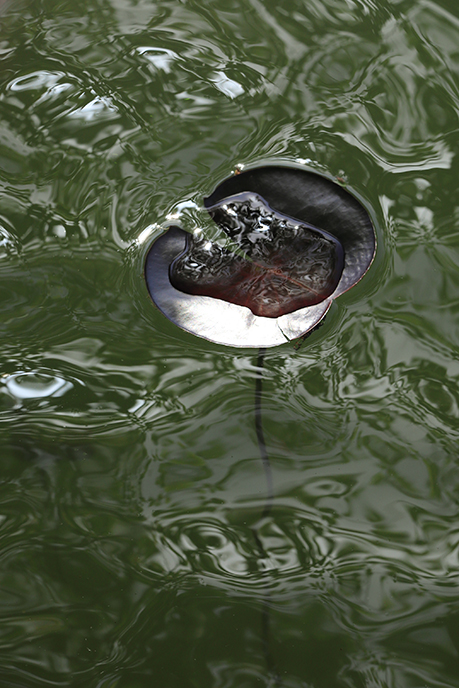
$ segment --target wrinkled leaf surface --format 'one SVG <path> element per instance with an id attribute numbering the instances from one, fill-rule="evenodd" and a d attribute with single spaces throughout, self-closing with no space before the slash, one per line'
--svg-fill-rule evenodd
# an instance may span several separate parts
<path id="1" fill-rule="evenodd" d="M 218 203 L 208 209 L 212 217 L 228 236 L 228 243 L 223 247 L 195 235 L 188 235 L 185 249 L 172 263 L 170 269 L 170 281 L 173 287 L 188 294 L 214 297 L 235 304 L 248 307 L 255 315 L 273 318 L 322 302 L 334 292 L 343 271 L 344 253 L 341 243 L 331 234 L 272 210 L 259 195 L 247 192 L 233 196 Z"/>

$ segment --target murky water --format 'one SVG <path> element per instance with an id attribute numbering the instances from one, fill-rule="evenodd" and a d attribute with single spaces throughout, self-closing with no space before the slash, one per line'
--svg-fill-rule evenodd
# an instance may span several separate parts
<path id="1" fill-rule="evenodd" d="M 410 688 L 459 686 L 459 313 L 458 152 L 459 8 L 449 0 L 309 0 L 269 1 L 89 0 L 11 2 L 3 7 L 0 28 L 0 288 L 1 292 L 0 685 L 24 688 L 59 686 L 110 688 L 224 688 L 280 685 L 290 688 Z M 143 261 L 150 242 L 172 215 L 186 228 L 209 223 L 201 202 L 236 166 L 267 162 L 293 162 L 342 180 L 363 202 L 374 218 L 379 242 L 376 262 L 362 282 L 334 303 L 324 325 L 297 350 L 288 344 L 268 351 L 264 362 L 263 425 L 273 473 L 274 504 L 265 518 L 266 484 L 254 430 L 255 351 L 224 348 L 180 331 L 152 306 L 143 278 Z"/>

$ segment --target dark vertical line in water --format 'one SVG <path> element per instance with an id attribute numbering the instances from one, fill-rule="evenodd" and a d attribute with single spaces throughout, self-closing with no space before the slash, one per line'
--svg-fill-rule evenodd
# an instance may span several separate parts
<path id="1" fill-rule="evenodd" d="M 257 375 L 255 385 L 255 395 L 254 402 L 255 424 L 258 446 L 266 480 L 267 494 L 264 508 L 261 515 L 262 519 L 269 515 L 272 508 L 274 496 L 272 472 L 263 430 L 262 417 L 262 391 L 264 358 L 266 349 L 260 348 L 258 353 L 257 364 Z M 269 584 L 266 584 L 263 597 L 261 626 L 263 654 L 270 677 L 268 687 L 273 686 L 278 688 L 283 685 L 271 650 L 270 635 L 270 595 Z M 266 558 L 267 554 L 264 548 L 256 528 L 251 529 L 259 552 L 260 559 Z"/>
<path id="2" fill-rule="evenodd" d="M 266 480 L 267 488 L 267 493 L 266 502 L 262 514 L 262 518 L 268 515 L 271 511 L 273 500 L 273 485 L 272 472 L 264 436 L 262 421 L 262 394 L 263 372 L 264 358 L 266 349 L 260 348 L 258 353 L 257 364 L 257 375 L 255 385 L 255 425 L 258 445 Z"/>
<path id="3" fill-rule="evenodd" d="M 263 601 L 262 616 L 262 638 L 263 652 L 267 668 L 270 675 L 270 679 L 268 684 L 268 688 L 272 686 L 276 688 L 281 688 L 283 684 L 271 650 L 270 637 L 270 612 L 269 603 L 270 595 L 268 590 Z"/>

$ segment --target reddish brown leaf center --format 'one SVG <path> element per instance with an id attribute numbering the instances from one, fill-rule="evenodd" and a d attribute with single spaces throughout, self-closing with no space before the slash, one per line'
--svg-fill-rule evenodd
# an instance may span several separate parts
<path id="1" fill-rule="evenodd" d="M 223 247 L 192 235 L 188 237 L 185 251 L 172 262 L 170 269 L 170 282 L 176 289 L 189 294 L 207 296 L 248 307 L 255 315 L 274 318 L 321 302 L 333 293 L 341 276 L 344 260 L 343 248 L 338 240 L 330 234 L 307 224 L 273 211 L 261 197 L 252 193 L 243 193 L 225 200 L 209 209 L 210 214 L 228 237 L 228 245 Z"/>

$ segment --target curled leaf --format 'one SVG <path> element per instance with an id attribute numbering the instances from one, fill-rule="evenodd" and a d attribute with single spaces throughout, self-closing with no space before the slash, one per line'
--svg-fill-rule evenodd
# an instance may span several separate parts
<path id="1" fill-rule="evenodd" d="M 342 246 L 335 237 L 304 222 L 300 222 L 272 210 L 260 196 L 250 193 L 243 193 L 226 199 L 208 209 L 212 217 L 224 231 L 232 243 L 232 249 L 214 244 L 194 235 L 188 235 L 185 251 L 172 262 L 170 273 L 172 287 L 189 294 L 208 296 L 249 308 L 255 316 L 275 318 L 302 308 L 319 303 L 332 294 L 337 285 L 343 269 L 344 257 Z"/>
<path id="2" fill-rule="evenodd" d="M 356 284 L 366 272 L 374 257 L 376 241 L 373 226 L 366 210 L 351 194 L 330 180 L 314 173 L 294 168 L 267 166 L 242 172 L 222 182 L 205 202 L 210 215 L 227 236 L 224 246 L 201 239 L 173 226 L 153 242 L 146 259 L 145 276 L 152 300 L 167 317 L 185 330 L 218 343 L 246 347 L 274 346 L 303 335 L 319 323 L 335 298 Z"/>

